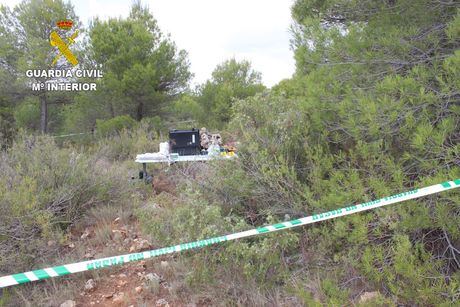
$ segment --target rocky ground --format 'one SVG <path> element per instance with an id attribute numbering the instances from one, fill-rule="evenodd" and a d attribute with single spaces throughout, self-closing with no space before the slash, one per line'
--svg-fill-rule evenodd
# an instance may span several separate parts
<path id="1" fill-rule="evenodd" d="M 81 285 L 79 294 L 74 298 L 62 302 L 61 307 L 92 306 L 197 306 L 193 304 L 188 304 L 184 302 L 180 302 L 170 294 L 171 288 L 167 281 L 159 272 L 155 272 L 152 262 L 155 261 L 161 267 L 161 271 L 167 271 L 170 264 L 168 257 L 164 256 L 154 260 L 134 262 L 123 266 L 100 271 L 97 279 L 89 278 Z M 73 230 L 73 235 L 78 241 L 69 245 L 70 250 L 82 242 L 93 240 L 93 244 L 98 232 L 110 230 L 110 238 L 108 242 L 96 245 L 87 243 L 85 258 L 89 259 L 98 258 L 100 254 L 110 253 L 111 255 L 138 252 L 155 248 L 148 240 L 142 237 L 135 219 L 129 218 L 127 224 L 122 223 L 119 217 L 110 224 L 110 229 L 101 230 L 96 226 L 86 227 L 83 231 Z M 99 227 L 107 228 L 106 224 Z"/>

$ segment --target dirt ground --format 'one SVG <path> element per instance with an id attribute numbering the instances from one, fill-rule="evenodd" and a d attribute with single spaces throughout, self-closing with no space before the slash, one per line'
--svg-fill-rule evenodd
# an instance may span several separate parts
<path id="1" fill-rule="evenodd" d="M 144 261 L 135 262 L 125 265 L 105 270 L 101 270 L 98 274 L 99 278 L 95 279 L 89 279 L 81 285 L 81 291 L 68 306 L 174 306 L 196 306 L 196 305 L 178 301 L 170 293 L 171 288 L 165 278 L 158 272 L 154 271 L 153 261 L 157 262 L 166 269 L 169 265 L 168 258 L 165 255 L 161 258 Z M 126 253 L 138 252 L 155 248 L 146 239 L 142 238 L 136 220 L 130 219 L 128 224 L 120 224 L 117 218 L 111 225 L 111 237 L 113 242 L 97 245 L 87 249 L 86 257 L 91 258 L 96 254 L 113 248 L 112 255 L 116 255 Z M 94 238 L 98 230 L 97 226 L 87 227 L 79 236 L 81 240 Z M 122 253 L 114 246 L 118 244 L 122 246 Z M 76 237 L 80 232 L 74 231 Z"/>

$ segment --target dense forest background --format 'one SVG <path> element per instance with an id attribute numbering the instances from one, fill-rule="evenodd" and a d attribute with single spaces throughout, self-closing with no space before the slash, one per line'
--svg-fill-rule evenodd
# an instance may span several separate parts
<path id="1" fill-rule="evenodd" d="M 260 74 L 246 61 L 228 60 L 216 67 L 210 79 L 196 88 L 190 89 L 191 73 L 186 51 L 179 50 L 169 36 L 160 30 L 150 11 L 139 2 L 133 3 L 129 17 L 94 21 L 83 30 L 70 4 L 60 1 L 26 0 L 13 9 L 0 7 L 0 137 L 3 150 L 0 160 L 0 208 L 4 214 L 0 221 L 0 272 L 8 274 L 66 260 L 58 246 L 67 244 L 69 230 L 103 205 L 120 206 L 129 202 L 142 230 L 158 246 L 198 239 L 292 218 L 328 211 L 352 203 L 367 201 L 409 189 L 460 178 L 460 3 L 447 0 L 324 1 L 296 0 L 292 8 L 292 48 L 296 63 L 296 74 L 269 89 L 262 84 Z M 373 293 L 365 304 L 380 305 L 451 306 L 460 300 L 460 193 L 452 191 L 299 229 L 224 245 L 181 256 L 174 270 L 179 290 L 174 294 L 185 301 L 198 295 L 209 304 L 252 305 L 359 305 L 363 293 Z M 202 126 L 221 131 L 224 136 L 239 141 L 239 160 L 210 164 L 198 170 L 176 170 L 176 190 L 153 195 L 121 179 L 124 172 L 134 167 L 132 160 L 136 153 L 155 150 L 168 128 L 181 128 Z M 105 72 L 96 92 L 31 92 L 24 74 L 26 69 L 48 68 L 54 56 L 47 40 L 56 20 L 67 18 L 74 20 L 86 38 L 75 47 L 84 66 L 99 67 Z M 85 136 L 61 140 L 48 136 L 69 133 L 89 133 Z M 60 243 L 52 248 L 45 243 L 51 239 Z M 134 202 L 133 193 L 141 195 Z"/>
<path id="2" fill-rule="evenodd" d="M 249 62 L 230 59 L 217 66 L 208 81 L 192 90 L 189 85 L 192 76 L 186 51 L 178 49 L 172 40 L 159 29 L 156 21 L 147 8 L 134 1 L 128 18 L 112 18 L 106 21 L 94 19 L 87 29 L 83 28 L 71 4 L 60 1 L 26 1 L 11 9 L 7 7 L 1 7 L 1 82 L 2 86 L 1 107 L 1 134 L 3 142 L 8 142 L 18 129 L 34 132 L 57 134 L 89 132 L 99 127 L 105 132 L 131 126 L 143 120 L 159 127 L 166 122 L 194 119 L 196 123 L 208 124 L 215 128 L 221 128 L 230 119 L 232 100 L 248 97 L 263 90 L 260 73 L 253 71 Z M 72 33 L 79 29 L 79 42 L 71 47 L 80 59 L 79 69 L 101 69 L 105 76 L 99 80 L 80 79 L 75 81 L 96 81 L 98 91 L 84 92 L 48 92 L 31 90 L 30 81 L 51 82 L 56 79 L 43 77 L 32 79 L 26 77 L 26 70 L 69 69 L 69 65 L 64 58 L 54 67 L 50 66 L 58 50 L 49 45 L 49 36 L 52 30 L 57 30 L 56 21 L 69 19 L 74 22 Z"/>

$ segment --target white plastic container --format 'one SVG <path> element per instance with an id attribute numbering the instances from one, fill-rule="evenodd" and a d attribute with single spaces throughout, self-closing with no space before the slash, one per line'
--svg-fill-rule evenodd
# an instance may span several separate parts
<path id="1" fill-rule="evenodd" d="M 210 145 L 209 146 L 208 151 L 208 155 L 212 156 L 217 155 L 221 154 L 220 153 L 220 147 L 217 145 L 212 144 Z"/>
<path id="2" fill-rule="evenodd" d="M 161 142 L 159 145 L 159 153 L 166 156 L 167 155 L 169 155 L 169 143 L 167 142 Z"/>

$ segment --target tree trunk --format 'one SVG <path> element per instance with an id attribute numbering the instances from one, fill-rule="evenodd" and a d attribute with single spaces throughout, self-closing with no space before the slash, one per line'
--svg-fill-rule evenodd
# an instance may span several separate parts
<path id="1" fill-rule="evenodd" d="M 40 129 L 43 134 L 47 133 L 48 131 L 47 127 L 48 117 L 48 107 L 45 95 L 40 95 L 39 98 L 41 107 L 40 120 Z"/>
<path id="2" fill-rule="evenodd" d="M 110 103 L 109 105 L 109 109 L 111 116 L 111 118 L 114 118 L 115 116 L 114 108 L 113 103 Z"/>
<path id="3" fill-rule="evenodd" d="M 143 104 L 141 101 L 138 105 L 137 110 L 137 115 L 136 117 L 137 121 L 141 121 L 143 117 Z"/>

